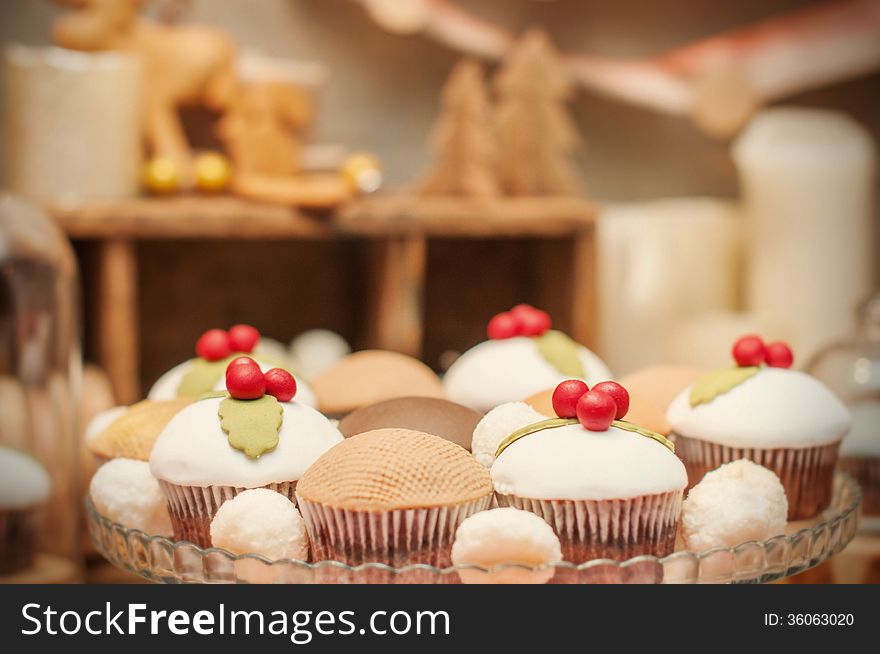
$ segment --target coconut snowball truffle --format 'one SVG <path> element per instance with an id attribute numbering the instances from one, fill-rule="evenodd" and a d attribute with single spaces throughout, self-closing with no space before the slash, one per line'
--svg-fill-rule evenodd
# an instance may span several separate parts
<path id="1" fill-rule="evenodd" d="M 553 569 L 531 570 L 512 566 L 492 571 L 494 567 L 507 563 L 518 564 L 535 568 L 562 560 L 560 541 L 548 523 L 534 513 L 513 508 L 499 508 L 474 514 L 462 522 L 457 531 L 451 554 L 452 564 L 457 565 L 474 565 L 488 570 L 462 569 L 458 573 L 464 583 L 524 583 L 537 584 L 546 583 L 554 574 Z"/>
<path id="2" fill-rule="evenodd" d="M 211 523 L 210 532 L 213 546 L 225 549 L 235 554 L 255 553 L 272 560 L 289 559 L 308 560 L 309 543 L 304 522 L 299 512 L 291 501 L 277 492 L 266 489 L 252 489 L 243 492 L 221 505 Z"/>
<path id="3" fill-rule="evenodd" d="M 785 532 L 788 504 L 783 485 L 775 473 L 746 459 L 741 459 L 726 464 L 706 474 L 701 482 L 691 489 L 683 505 L 682 517 L 683 535 L 688 549 L 698 552 L 717 547 L 733 547 L 750 540 L 762 541 Z"/>
<path id="4" fill-rule="evenodd" d="M 495 453 L 500 442 L 506 437 L 522 427 L 542 421 L 546 417 L 523 402 L 510 402 L 501 405 L 488 412 L 477 425 L 474 430 L 471 451 L 477 461 L 487 468 L 491 468 L 495 460 Z"/>
<path id="5" fill-rule="evenodd" d="M 519 305 L 510 311 L 496 315 L 489 323 L 487 331 L 489 339 L 473 347 L 460 356 L 449 368 L 444 378 L 443 384 L 447 399 L 485 413 L 503 403 L 521 400 L 552 387 L 567 379 L 580 378 L 591 384 L 613 378 L 608 368 L 596 355 L 561 332 L 550 328 L 550 318 L 546 313 L 528 305 Z"/>
<path id="6" fill-rule="evenodd" d="M 171 522 L 166 506 L 166 499 L 146 462 L 119 458 L 110 461 L 100 467 L 93 476 L 90 486 L 90 496 L 98 512 L 105 517 L 126 527 L 139 530 L 151 535 L 171 536 L 172 532 Z"/>

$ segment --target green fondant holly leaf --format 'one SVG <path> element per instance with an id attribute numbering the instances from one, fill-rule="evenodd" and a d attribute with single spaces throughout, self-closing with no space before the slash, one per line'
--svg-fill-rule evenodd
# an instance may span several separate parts
<path id="1" fill-rule="evenodd" d="M 654 440 L 667 447 L 670 451 L 675 452 L 675 448 L 673 443 L 662 435 L 632 423 L 621 420 L 614 420 L 611 425 L 623 430 L 633 432 Z"/>
<path id="2" fill-rule="evenodd" d="M 283 409 L 274 396 L 265 395 L 255 400 L 239 400 L 232 398 L 224 399 L 220 404 L 218 415 L 221 419 L 221 427 L 227 435 L 231 446 L 243 452 L 249 457 L 254 459 L 275 448 L 279 441 L 279 434 L 282 423 Z"/>
<path id="3" fill-rule="evenodd" d="M 182 398 L 186 397 L 197 398 L 206 393 L 212 391 L 216 383 L 225 373 L 227 366 L 235 357 L 231 356 L 220 360 L 214 361 L 198 358 L 191 360 L 191 364 L 182 379 L 177 390 L 177 396 Z"/>
<path id="4" fill-rule="evenodd" d="M 710 402 L 720 395 L 729 391 L 756 374 L 761 369 L 756 366 L 744 367 L 725 368 L 708 373 L 699 378 L 692 386 L 690 394 L 690 406 L 695 407 L 701 404 Z"/>
<path id="5" fill-rule="evenodd" d="M 569 336 L 557 330 L 549 330 L 543 334 L 533 338 L 541 356 L 557 370 L 562 374 L 572 378 L 582 378 L 586 375 L 577 350 L 578 346 Z"/>

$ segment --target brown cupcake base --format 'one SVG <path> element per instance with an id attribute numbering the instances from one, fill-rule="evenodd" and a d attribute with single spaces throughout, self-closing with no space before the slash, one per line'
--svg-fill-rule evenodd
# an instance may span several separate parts
<path id="1" fill-rule="evenodd" d="M 683 493 L 679 491 L 620 500 L 587 501 L 527 499 L 511 495 L 498 495 L 499 504 L 529 511 L 541 516 L 554 530 L 560 540 L 563 559 L 570 562 L 579 563 L 595 559 L 611 559 L 620 562 L 639 555 L 667 556 L 673 552 Z"/>
<path id="2" fill-rule="evenodd" d="M 299 498 L 299 506 L 308 531 L 314 561 L 331 560 L 340 561 L 353 566 L 371 562 L 382 563 L 395 568 L 416 564 L 424 564 L 442 568 L 451 565 L 450 553 L 457 528 L 470 515 L 488 508 L 492 497 L 488 495 L 483 498 L 446 507 L 384 511 L 370 511 L 341 509 Z"/>
<path id="3" fill-rule="evenodd" d="M 28 568 L 32 564 L 35 550 L 36 516 L 34 509 L 13 509 L 0 511 L 0 556 L 0 574 L 4 575 Z"/>
<path id="4" fill-rule="evenodd" d="M 880 516 L 880 457 L 840 457 L 838 464 L 839 469 L 849 474 L 857 480 L 862 492 L 862 500 L 861 511 L 864 516 Z"/>
<path id="5" fill-rule="evenodd" d="M 682 436 L 675 435 L 676 454 L 684 461 L 688 476 L 688 490 L 699 482 L 705 474 L 724 464 L 740 459 L 746 459 L 774 471 L 782 482 L 788 501 L 788 521 L 813 518 L 827 508 L 831 501 L 833 476 L 838 456 L 839 442 L 828 445 L 801 449 L 785 448 L 768 449 L 752 448 L 736 448 Z"/>
<path id="6" fill-rule="evenodd" d="M 211 547 L 210 524 L 221 504 L 247 489 L 242 487 L 220 486 L 197 487 L 176 485 L 160 480 L 160 485 L 166 497 L 175 540 L 191 542 L 204 548 Z M 294 502 L 296 482 L 281 482 L 261 487 L 278 492 Z"/>

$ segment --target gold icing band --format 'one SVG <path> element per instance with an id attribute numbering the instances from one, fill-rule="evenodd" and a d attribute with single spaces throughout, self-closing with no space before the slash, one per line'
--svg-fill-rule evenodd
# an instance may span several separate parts
<path id="1" fill-rule="evenodd" d="M 500 456 L 503 451 L 513 443 L 526 436 L 547 429 L 580 423 L 576 418 L 554 418 L 537 422 L 518 429 L 503 439 L 499 444 L 495 453 L 496 458 Z M 665 446 L 673 453 L 675 452 L 674 444 L 664 436 L 631 423 L 621 420 L 613 420 L 612 426 L 650 438 Z"/>

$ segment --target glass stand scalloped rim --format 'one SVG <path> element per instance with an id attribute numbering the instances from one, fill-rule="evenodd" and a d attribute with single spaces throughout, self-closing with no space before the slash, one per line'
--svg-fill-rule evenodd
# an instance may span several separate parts
<path id="1" fill-rule="evenodd" d="M 517 579 L 528 579 L 528 574 L 557 583 L 764 583 L 796 574 L 818 565 L 844 548 L 856 534 L 861 493 L 855 481 L 844 473 L 836 472 L 831 506 L 806 526 L 762 542 L 749 541 L 732 548 L 718 548 L 701 552 L 677 551 L 667 557 L 640 556 L 621 562 L 603 559 L 577 564 L 561 562 L 535 569 L 518 564 L 504 564 L 487 571 L 476 566 L 454 566 L 441 569 L 426 565 L 412 565 L 396 569 L 380 563 L 368 563 L 353 567 L 338 561 L 307 562 L 292 560 L 271 561 L 257 554 L 236 555 L 218 548 L 202 548 L 187 542 L 178 542 L 124 527 L 109 520 L 97 512 L 90 498 L 86 500 L 88 526 L 91 537 L 99 552 L 114 565 L 153 581 L 163 583 L 277 583 L 300 584 L 323 583 L 417 583 L 438 584 L 461 583 L 461 571 L 486 574 L 465 574 L 469 578 L 491 580 L 510 570 L 518 571 Z"/>

